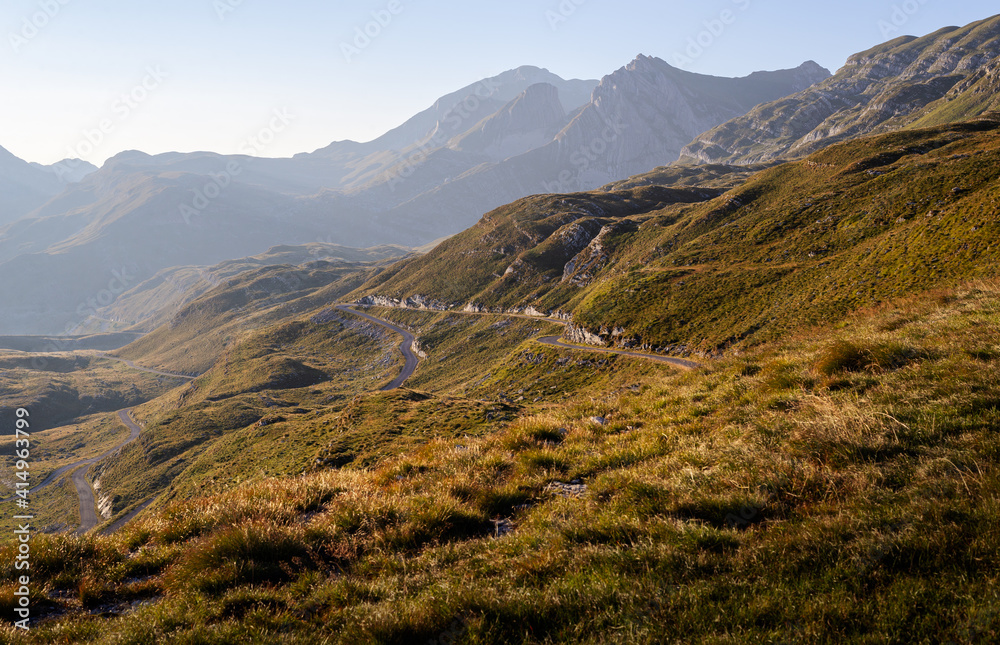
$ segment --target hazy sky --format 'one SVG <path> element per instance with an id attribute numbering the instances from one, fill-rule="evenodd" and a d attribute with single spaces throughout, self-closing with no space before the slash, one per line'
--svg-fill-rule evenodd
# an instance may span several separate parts
<path id="1" fill-rule="evenodd" d="M 284 156 L 316 149 L 338 139 L 370 140 L 459 87 L 524 64 L 544 67 L 565 78 L 601 78 L 644 52 L 695 72 L 738 77 L 757 70 L 793 67 L 810 58 L 835 72 L 850 54 L 903 34 L 922 35 L 948 25 L 963 25 L 997 13 L 996 0 L 841 0 L 832 3 L 791 0 L 358 0 L 350 2 L 310 0 L 5 0 L 0 6 L 0 28 L 6 42 L 0 44 L 0 145 L 26 160 L 51 163 L 77 152 L 97 164 L 125 149 L 150 152 L 208 150 L 230 154 L 250 147 L 263 156 Z M 275 125 L 267 146 L 249 143 L 257 133 Z M 374 35 L 357 39 L 358 29 Z"/>

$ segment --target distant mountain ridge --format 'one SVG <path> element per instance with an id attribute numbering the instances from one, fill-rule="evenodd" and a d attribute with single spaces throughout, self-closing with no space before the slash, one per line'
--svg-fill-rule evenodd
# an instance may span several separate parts
<path id="1" fill-rule="evenodd" d="M 824 78 L 829 72 L 810 62 L 794 70 L 758 73 L 743 79 L 723 79 L 682 72 L 657 59 L 642 56 L 601 81 L 565 80 L 540 68 L 522 67 L 459 89 L 373 142 L 338 142 L 315 152 L 282 159 L 219 155 L 205 152 L 150 155 L 135 150 L 122 153 L 62 192 L 38 193 L 39 206 L 26 218 L 0 226 L 0 275 L 34 276 L 0 285 L 5 308 L 0 313 L 0 332 L 11 334 L 61 333 L 85 323 L 92 312 L 109 305 L 127 289 L 173 266 L 203 266 L 258 254 L 273 246 L 318 243 L 364 248 L 390 244 L 413 248 L 462 231 L 492 209 L 531 194 L 594 187 L 652 169 L 675 158 L 680 146 L 700 131 L 751 109 L 756 101 L 780 97 Z M 22 162 L 37 177 L 52 177 Z M 116 274 L 130 277 L 125 286 Z"/>
<path id="2" fill-rule="evenodd" d="M 675 353 L 714 353 L 772 339 L 800 326 L 827 323 L 850 311 L 912 293 L 994 275 L 1000 256 L 995 196 L 1000 180 L 1000 114 L 955 124 L 865 137 L 830 146 L 804 159 L 771 166 L 747 176 L 743 167 L 680 166 L 660 171 L 665 179 L 673 170 L 673 187 L 625 182 L 596 192 L 528 197 L 485 214 L 477 224 L 422 256 L 405 259 L 371 280 L 349 297 L 358 303 L 488 313 L 522 313 L 559 316 L 571 322 L 568 337 L 580 343 L 654 349 Z"/>
<path id="3" fill-rule="evenodd" d="M 805 89 L 829 77 L 831 73 L 811 60 L 794 69 L 755 73 L 743 78 L 725 78 L 702 75 L 680 70 L 657 58 L 641 55 L 627 66 L 604 78 L 595 90 L 593 100 L 557 138 L 562 158 L 577 174 L 575 185 L 564 187 L 573 190 L 588 190 L 647 171 L 676 159 L 684 145 L 699 133 L 727 120 L 746 113 L 760 103 Z M 605 141 L 608 127 L 617 124 L 625 125 L 609 141 Z"/>
<path id="4" fill-rule="evenodd" d="M 15 221 L 25 216 L 61 192 L 68 184 L 80 181 L 88 174 L 98 169 L 91 164 L 77 160 L 66 160 L 50 166 L 25 162 L 0 146 L 0 225 Z"/>
<path id="5" fill-rule="evenodd" d="M 683 162 L 749 164 L 804 156 L 832 143 L 870 134 L 910 127 L 944 124 L 975 116 L 998 107 L 996 71 L 1000 65 L 1000 15 L 961 28 L 948 27 L 921 38 L 902 37 L 850 57 L 845 66 L 831 78 L 791 96 L 760 105 L 746 114 L 705 132 L 684 147 L 680 157 Z"/>

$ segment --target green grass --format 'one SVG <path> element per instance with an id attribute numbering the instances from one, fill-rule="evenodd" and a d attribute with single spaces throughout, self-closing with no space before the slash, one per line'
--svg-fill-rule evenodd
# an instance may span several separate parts
<path id="1" fill-rule="evenodd" d="M 256 480 L 212 494 L 175 501 L 110 538 L 42 537 L 37 540 L 36 584 L 47 592 L 62 590 L 76 601 L 57 601 L 70 613 L 38 626 L 26 642 L 148 642 L 167 632 L 176 642 L 441 642 L 760 642 L 990 642 L 1000 632 L 996 571 L 1000 561 L 1000 448 L 995 431 L 1000 425 L 997 330 L 1000 326 L 1000 285 L 982 282 L 891 303 L 747 352 L 699 372 L 646 374 L 638 388 L 593 389 L 565 401 L 528 409 L 457 441 L 447 434 L 405 446 L 374 447 L 364 463 L 290 478 Z M 447 423 L 466 403 L 404 392 L 364 396 L 343 419 L 343 432 L 381 424 Z M 151 603 L 113 618 L 85 617 L 85 607 L 112 605 L 121 599 L 146 599 Z M 578 480 L 587 486 L 582 495 L 561 497 L 550 484 Z M 514 531 L 497 539 L 494 520 L 508 519 Z M 887 353 L 905 360 L 869 360 Z"/>
<path id="2" fill-rule="evenodd" d="M 142 365 L 179 373 L 197 375 L 209 370 L 227 350 L 245 341 L 249 331 L 284 322 L 301 312 L 310 311 L 336 301 L 377 272 L 378 268 L 370 264 L 322 263 L 311 268 L 280 266 L 265 267 L 233 277 L 181 308 L 169 322 L 148 335 L 115 353 L 122 358 L 133 360 Z"/>
<path id="3" fill-rule="evenodd" d="M 23 407 L 32 411 L 32 422 L 37 430 L 49 429 L 70 423 L 81 417 L 98 413 L 115 411 L 154 399 L 176 386 L 178 381 L 135 371 L 116 361 L 99 358 L 89 353 L 42 354 L 0 353 L 0 407 L 10 409 Z"/>
<path id="4" fill-rule="evenodd" d="M 96 472 L 117 517 L 143 501 L 157 499 L 142 516 L 111 537 L 38 536 L 33 544 L 33 602 L 50 616 L 21 642 L 499 643 L 992 642 L 1000 630 L 996 571 L 1000 562 L 1000 343 L 1000 286 L 994 280 L 997 122 L 983 122 L 856 141 L 756 174 L 722 196 L 633 185 L 619 192 L 534 198 L 500 209 L 424 258 L 406 260 L 380 274 L 318 270 L 304 288 L 276 294 L 283 267 L 254 272 L 193 302 L 176 322 L 124 351 L 142 364 L 179 370 L 201 364 L 204 375 L 135 408 L 144 436 Z M 540 345 L 536 336 L 559 333 L 553 323 L 502 316 L 401 310 L 375 311 L 415 331 L 426 356 L 406 389 L 379 392 L 401 368 L 396 335 L 329 307 L 367 279 L 353 294 L 420 295 L 495 308 L 534 306 L 570 311 L 592 329 L 636 346 L 707 355 L 702 369 L 685 372 L 645 360 Z M 13 603 L 13 544 L 0 544 L 0 611 Z M 582 256 L 572 256 L 556 242 L 578 231 L 604 231 Z M 71 513 L 66 487 L 51 490 L 50 508 Z M 111 432 L 107 414 L 87 422 L 96 434 Z M 69 429 L 59 441 L 79 441 Z"/>
<path id="5" fill-rule="evenodd" d="M 803 326 L 836 319 L 857 309 L 911 293 L 991 275 L 998 259 L 996 204 L 1000 183 L 999 120 L 984 118 L 972 122 L 878 136 L 835 145 L 804 159 L 761 171 L 719 197 L 661 194 L 649 187 L 580 195 L 529 198 L 489 213 L 481 222 L 423 257 L 396 265 L 348 296 L 381 295 L 399 298 L 420 295 L 461 306 L 471 302 L 491 310 L 533 306 L 542 311 L 563 311 L 608 341 L 685 353 L 737 351 L 784 336 Z M 596 230 L 603 230 L 598 249 L 593 241 Z"/>

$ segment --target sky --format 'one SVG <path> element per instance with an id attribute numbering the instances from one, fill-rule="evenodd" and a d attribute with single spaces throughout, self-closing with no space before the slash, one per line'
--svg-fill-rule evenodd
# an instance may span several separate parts
<path id="1" fill-rule="evenodd" d="M 541 66 L 564 78 L 600 78 L 631 62 L 641 52 L 690 71 L 721 76 L 743 76 L 757 70 L 790 68 L 812 59 L 834 72 L 853 54 L 901 35 L 923 35 L 949 25 L 961 26 L 997 13 L 995 0 L 840 0 L 834 3 L 785 0 L 362 0 L 347 2 L 322 0 L 5 0 L 0 7 L 0 145 L 25 160 L 47 163 L 78 156 L 98 165 L 122 150 L 240 153 L 279 158 L 317 149 L 339 140 L 370 141 L 454 90 L 521 65 Z"/>

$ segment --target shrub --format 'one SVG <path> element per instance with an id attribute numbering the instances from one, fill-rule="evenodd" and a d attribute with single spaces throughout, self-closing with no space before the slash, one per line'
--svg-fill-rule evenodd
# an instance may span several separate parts
<path id="1" fill-rule="evenodd" d="M 832 376 L 848 372 L 885 372 L 898 369 L 916 360 L 927 357 L 925 353 L 902 343 L 880 343 L 861 344 L 839 339 L 824 350 L 814 365 L 815 369 L 825 376 Z"/>
<path id="2" fill-rule="evenodd" d="M 295 570 L 300 568 L 309 554 L 308 546 L 287 528 L 259 523 L 252 523 L 223 529 L 206 538 L 203 543 L 193 548 L 175 570 L 170 573 L 175 587 L 193 586 L 204 591 L 218 590 L 241 584 L 264 584 L 286 582 L 293 578 Z"/>

